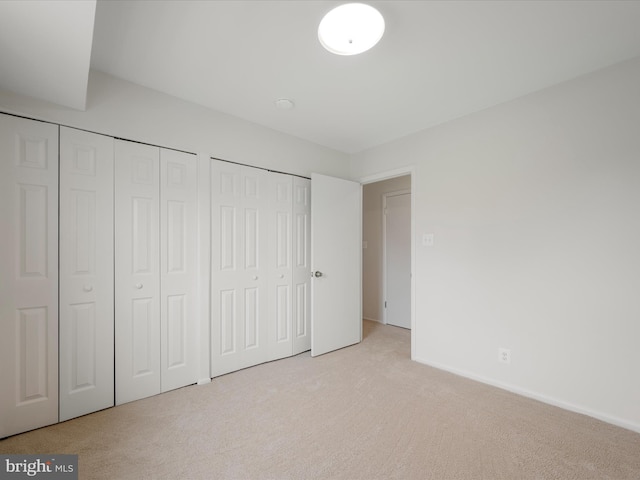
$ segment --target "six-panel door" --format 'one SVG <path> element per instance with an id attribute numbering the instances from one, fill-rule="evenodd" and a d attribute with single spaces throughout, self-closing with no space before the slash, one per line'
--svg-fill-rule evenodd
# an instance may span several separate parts
<path id="1" fill-rule="evenodd" d="M 160 221 L 161 315 L 161 391 L 166 391 L 195 383 L 197 379 L 197 341 L 195 329 L 196 324 L 197 290 L 196 280 L 197 224 L 197 160 L 196 155 L 161 148 L 160 153 L 160 211 L 161 217 Z"/>
<path id="2" fill-rule="evenodd" d="M 221 161 L 213 161 L 211 183 L 211 213 L 212 217 L 211 254 L 211 377 L 268 361 L 266 320 L 267 316 L 267 216 L 268 204 L 266 171 Z"/>
<path id="3" fill-rule="evenodd" d="M 161 392 L 160 355 L 161 334 L 160 329 L 160 213 L 159 148 L 141 144 L 117 140 L 115 147 L 115 284 L 115 371 L 116 405 L 155 394 Z"/>
<path id="4" fill-rule="evenodd" d="M 2 275 L 0 286 L 0 401 L 0 438 L 54 423 L 58 420 L 58 126 L 0 114 L 0 228 L 0 271 Z"/>
<path id="5" fill-rule="evenodd" d="M 311 180 L 294 176 L 293 182 L 293 281 L 292 303 L 293 355 L 306 351 L 311 348 L 311 291 L 310 236 L 311 223 L 310 219 L 311 199 Z"/>
<path id="6" fill-rule="evenodd" d="M 269 275 L 268 282 L 268 313 L 267 320 L 269 360 L 274 360 L 292 355 L 292 323 L 293 271 L 292 266 L 293 258 L 292 243 L 293 245 L 292 228 L 293 205 L 292 201 L 293 191 L 293 177 L 289 175 L 270 172 L 268 176 L 269 184 L 269 207 L 268 214 L 269 218 L 267 235 L 269 247 L 268 252 Z"/>
<path id="7" fill-rule="evenodd" d="M 113 177 L 114 138 L 73 129 L 61 127 L 60 136 L 60 311 L 60 417 L 62 421 L 114 405 L 114 314 Z"/>

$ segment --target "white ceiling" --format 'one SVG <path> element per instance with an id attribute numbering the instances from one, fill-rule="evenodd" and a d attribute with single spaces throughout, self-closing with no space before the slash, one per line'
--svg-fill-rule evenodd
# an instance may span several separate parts
<path id="1" fill-rule="evenodd" d="M 96 5 L 96 1 L 57 1 L 35 0 L 28 1 L 0 0 L 0 87 L 18 93 L 42 99 L 73 108 L 83 110 L 85 106 Z"/>
<path id="2" fill-rule="evenodd" d="M 342 1 L 150 1 L 97 1 L 91 68 L 350 154 L 523 95 L 627 59 L 640 55 L 640 1 L 370 1 L 385 17 L 387 28 L 381 43 L 368 52 L 355 57 L 334 56 L 323 49 L 317 40 L 317 26 L 324 14 Z M 0 86 L 47 99 L 47 88 L 83 89 L 76 80 L 83 77 L 65 63 L 57 75 L 28 78 L 27 71 L 4 62 L 2 47 L 9 41 L 14 52 L 23 48 L 11 38 L 19 34 L 14 27 L 10 36 L 0 31 Z M 54 40 L 71 24 L 40 4 L 80 3 L 84 2 L 35 2 L 42 11 L 38 27 L 50 30 L 47 36 L 34 29 L 25 37 L 25 23 L 18 41 L 40 46 L 39 58 L 77 58 L 82 65 L 80 47 L 86 48 L 86 38 L 77 37 L 78 46 Z M 40 84 L 40 96 L 19 90 L 20 78 Z M 284 97 L 296 102 L 293 111 L 276 110 L 274 100 Z M 77 108 L 78 103 L 51 92 L 49 100 Z M 20 58 L 14 53 L 11 59 L 20 67 Z M 7 76 L 6 64 L 16 73 Z"/>

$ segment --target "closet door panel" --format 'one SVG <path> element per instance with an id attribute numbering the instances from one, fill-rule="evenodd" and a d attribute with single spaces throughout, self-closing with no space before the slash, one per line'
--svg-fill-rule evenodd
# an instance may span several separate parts
<path id="1" fill-rule="evenodd" d="M 60 420 L 62 421 L 112 406 L 114 402 L 114 319 L 113 172 L 114 138 L 68 128 L 61 126 L 60 137 L 60 392 Z"/>
<path id="2" fill-rule="evenodd" d="M 243 166 L 240 171 L 241 177 L 240 203 L 243 226 L 242 239 L 240 243 L 242 255 L 238 262 L 241 268 L 241 276 L 243 295 L 239 298 L 242 323 L 240 369 L 265 362 L 268 358 L 267 331 L 267 307 L 268 257 L 267 233 L 269 188 L 267 174 L 265 170 Z"/>
<path id="3" fill-rule="evenodd" d="M 219 161 L 212 161 L 212 237 L 211 318 L 211 373 L 215 376 L 268 361 L 267 330 L 267 230 L 268 190 L 267 171 Z"/>
<path id="4" fill-rule="evenodd" d="M 169 150 L 160 150 L 161 168 L 160 176 L 161 180 L 161 313 L 161 390 L 166 391 L 195 383 L 197 379 L 197 351 L 196 324 L 197 232 L 197 159 L 195 155 Z"/>
<path id="5" fill-rule="evenodd" d="M 0 438 L 54 423 L 58 420 L 58 126 L 0 114 L 0 223 L 3 233 L 0 237 L 0 271 L 4 273 L 0 287 L 0 389 Z"/>
<path id="6" fill-rule="evenodd" d="M 311 180 L 294 176 L 293 183 L 293 216 L 294 220 L 293 235 L 293 288 L 294 292 L 292 308 L 293 314 L 293 355 L 297 354 L 311 349 L 310 291 L 311 279 L 310 274 L 311 270 L 310 259 L 310 218 Z"/>
<path id="7" fill-rule="evenodd" d="M 242 290 L 242 272 L 239 259 L 242 251 L 243 219 L 241 215 L 241 169 L 239 165 L 213 160 L 211 171 L 211 208 L 212 218 L 211 225 L 212 261 L 211 280 L 211 376 L 215 377 L 241 368 L 241 348 L 239 340 L 244 334 L 244 327 L 241 322 L 244 313 L 241 302 L 244 297 Z"/>
<path id="8" fill-rule="evenodd" d="M 160 332 L 160 172 L 159 148 L 135 143 L 117 140 L 115 144 L 115 334 L 115 371 L 116 405 L 159 393 L 161 389 Z"/>
<path id="9" fill-rule="evenodd" d="M 270 196 L 269 207 L 269 277 L 268 294 L 269 310 L 268 333 L 269 359 L 274 360 L 292 355 L 293 350 L 292 333 L 292 270 L 293 252 L 292 248 L 293 176 L 276 173 L 269 173 Z"/>

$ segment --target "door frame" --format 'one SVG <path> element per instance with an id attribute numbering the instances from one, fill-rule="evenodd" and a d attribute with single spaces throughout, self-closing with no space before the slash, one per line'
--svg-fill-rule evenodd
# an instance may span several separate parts
<path id="1" fill-rule="evenodd" d="M 357 177 L 355 180 L 360 182 L 363 185 L 377 182 L 405 175 L 410 175 L 411 203 L 411 210 L 410 214 L 411 220 L 411 359 L 415 361 L 415 354 L 416 350 L 415 346 L 416 338 L 415 303 L 415 250 L 416 246 L 415 225 L 415 166 L 406 166 L 395 169 L 385 171 L 374 174 Z"/>
<path id="2" fill-rule="evenodd" d="M 388 291 L 387 284 L 388 286 L 387 253 L 388 242 L 387 237 L 387 228 L 386 213 L 387 199 L 390 197 L 405 195 L 411 195 L 411 189 L 403 189 L 389 192 L 386 192 L 382 194 L 382 245 L 382 276 L 383 286 L 382 290 L 383 298 L 383 302 L 386 302 Z M 387 308 L 383 308 L 383 324 L 388 324 Z M 412 218 L 410 218 L 410 229 L 412 225 Z M 411 263 L 410 268 L 410 274 L 413 269 Z M 412 203 L 410 205 L 410 214 L 411 216 Z M 410 304 L 413 297 L 411 294 L 410 299 Z M 410 261 L 412 261 L 413 257 L 412 255 Z M 410 200 L 412 201 L 412 197 L 410 196 Z"/>

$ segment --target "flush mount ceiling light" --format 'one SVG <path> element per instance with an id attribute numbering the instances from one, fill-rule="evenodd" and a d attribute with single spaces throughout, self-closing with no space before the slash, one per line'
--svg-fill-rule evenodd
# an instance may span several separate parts
<path id="1" fill-rule="evenodd" d="M 377 44 L 382 37 L 385 29 L 384 18 L 376 9 L 368 5 L 360 3 L 350 3 L 338 6 L 327 13 L 320 23 L 318 30 L 318 38 L 323 47 L 334 54 L 343 55 L 353 55 L 365 52 Z"/>

